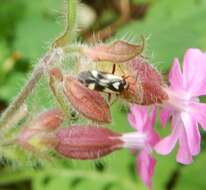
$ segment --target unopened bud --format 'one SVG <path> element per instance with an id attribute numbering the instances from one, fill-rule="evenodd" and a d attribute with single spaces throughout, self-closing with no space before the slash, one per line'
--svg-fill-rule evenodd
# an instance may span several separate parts
<path id="1" fill-rule="evenodd" d="M 41 131 L 37 129 L 31 128 L 27 127 L 29 128 L 25 128 L 21 131 L 19 137 L 18 135 L 17 143 L 23 148 L 29 151 L 30 151 L 34 152 L 34 149 L 37 153 L 39 150 L 39 152 L 44 149 L 46 149 L 49 147 L 55 147 L 58 142 L 56 138 L 56 136 L 55 132 Z"/>
<path id="2" fill-rule="evenodd" d="M 65 76 L 64 79 L 63 84 L 64 92 L 69 101 L 78 112 L 79 112 L 87 118 L 97 122 L 108 123 L 112 122 L 111 121 L 111 115 L 110 111 L 109 106 L 99 92 L 90 90 L 79 82 L 78 80 L 70 76 Z"/>
<path id="3" fill-rule="evenodd" d="M 54 146 L 56 143 L 56 138 L 54 130 L 61 126 L 61 122 L 62 123 L 64 118 L 62 112 L 56 109 L 52 109 L 41 113 L 38 117 L 27 123 L 27 125 L 20 133 L 18 137 L 17 142 L 24 148 L 28 150 L 33 151 L 49 145 L 50 146 Z"/>
<path id="4" fill-rule="evenodd" d="M 39 114 L 39 115 L 35 120 L 33 126 L 30 126 L 34 128 L 34 127 L 39 129 L 42 130 L 48 129 L 51 130 L 58 128 L 60 126 L 64 119 L 64 115 L 63 114 L 60 110 L 56 109 L 51 109 L 46 111 Z"/>
<path id="5" fill-rule="evenodd" d="M 123 141 L 119 139 L 120 135 L 120 134 L 113 132 L 109 129 L 95 126 L 73 126 L 66 128 L 62 128 L 58 133 L 58 139 L 59 143 L 57 147 L 56 148 L 57 152 L 58 152 L 62 155 L 69 158 L 85 160 L 86 159 L 97 159 L 110 153 L 116 150 L 121 148 L 123 145 Z"/>
<path id="6" fill-rule="evenodd" d="M 144 42 L 140 45 L 129 44 L 128 42 L 122 41 L 117 41 L 109 45 L 107 45 L 103 44 L 93 48 L 83 48 L 82 51 L 84 54 L 90 58 L 95 61 L 108 61 L 118 63 L 125 62 L 131 59 L 132 59 L 138 55 L 141 54 L 144 48 Z"/>
<path id="7" fill-rule="evenodd" d="M 57 80 L 62 81 L 63 80 L 63 76 L 60 69 L 56 67 L 52 68 L 50 71 L 49 69 L 49 73 L 50 77 L 55 78 Z"/>
<path id="8" fill-rule="evenodd" d="M 151 104 L 160 103 L 163 101 L 168 99 L 168 95 L 167 94 L 163 89 L 164 82 L 163 81 L 160 74 L 149 64 L 147 63 L 145 59 L 141 57 L 138 57 L 132 60 L 127 63 L 126 64 L 127 67 L 134 79 L 136 78 L 136 83 L 138 86 L 141 85 L 142 91 L 141 90 L 142 95 L 142 99 L 141 104 L 143 105 L 147 105 Z M 135 102 L 139 104 L 141 103 Z"/>
<path id="9" fill-rule="evenodd" d="M 143 96 L 143 100 L 142 105 L 148 105 L 157 103 L 161 104 L 164 101 L 168 99 L 168 97 L 167 93 L 163 90 L 162 86 L 161 86 L 156 83 L 151 82 L 153 81 L 148 81 L 143 83 L 142 83 L 144 91 Z"/>
<path id="10" fill-rule="evenodd" d="M 159 84 L 160 86 L 163 83 L 162 78 L 159 72 L 150 64 L 149 64 L 145 58 L 139 56 L 134 59 L 126 63 L 126 65 L 128 69 L 132 74 L 142 81 L 152 81 Z"/>
<path id="11" fill-rule="evenodd" d="M 56 151 L 60 154 L 66 157 L 75 159 L 86 160 L 97 159 L 113 152 L 114 151 L 124 148 L 135 149 L 141 149 L 145 146 L 146 138 L 146 134 L 142 133 L 134 132 L 122 134 L 114 132 L 110 129 L 96 126 L 91 126 L 87 125 L 85 126 L 72 126 L 67 128 L 63 128 L 58 131 L 57 138 L 58 144 L 56 147 Z"/>

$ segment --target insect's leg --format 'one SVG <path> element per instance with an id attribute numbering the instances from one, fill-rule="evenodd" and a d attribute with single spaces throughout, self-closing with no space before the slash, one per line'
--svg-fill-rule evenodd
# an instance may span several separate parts
<path id="1" fill-rule="evenodd" d="M 118 99 L 118 95 L 116 95 L 116 97 L 110 104 L 111 107 L 117 100 Z"/>
<path id="2" fill-rule="evenodd" d="M 111 93 L 108 93 L 108 101 L 110 104 L 111 100 Z"/>

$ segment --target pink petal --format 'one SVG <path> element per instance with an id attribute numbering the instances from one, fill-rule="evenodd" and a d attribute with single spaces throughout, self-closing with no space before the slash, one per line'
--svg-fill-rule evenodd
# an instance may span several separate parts
<path id="1" fill-rule="evenodd" d="M 199 131 L 197 122 L 195 122 L 195 121 L 188 113 L 184 112 L 181 115 L 182 120 L 184 124 L 186 134 L 187 138 L 188 145 L 191 153 L 192 155 L 196 155 L 199 154 L 200 150 L 200 145 L 201 137 Z"/>
<path id="2" fill-rule="evenodd" d="M 191 113 L 192 115 L 201 126 L 206 132 L 206 104 L 204 103 L 198 103 L 198 102 L 196 103 L 194 102 L 190 104 L 191 109 Z"/>
<path id="3" fill-rule="evenodd" d="M 131 113 L 129 113 L 128 116 L 128 120 L 131 126 L 135 129 L 137 129 L 136 127 L 137 123 L 136 125 L 136 120 L 133 114 Z"/>
<path id="4" fill-rule="evenodd" d="M 189 82 L 190 82 L 193 77 L 194 73 L 194 72 L 196 69 L 195 67 L 197 66 L 197 62 L 199 62 L 199 58 L 203 55 L 202 54 L 201 50 L 197 49 L 191 49 L 193 48 L 189 49 L 188 49 L 185 54 L 183 62 L 183 80 Z"/>
<path id="5" fill-rule="evenodd" d="M 130 111 L 132 111 L 128 114 L 132 114 L 134 119 L 132 119 L 131 120 L 132 116 L 129 116 L 130 121 L 133 121 L 133 122 L 130 122 L 134 124 L 135 123 L 136 124 L 134 125 L 133 126 L 134 128 L 140 131 L 143 131 L 144 130 L 144 126 L 148 116 L 147 107 L 145 106 L 139 106 L 135 104 L 134 104 L 130 107 Z M 136 121 L 134 122 L 134 120 Z"/>
<path id="6" fill-rule="evenodd" d="M 169 79 L 172 89 L 176 90 L 180 90 L 183 89 L 183 82 L 181 70 L 180 65 L 178 59 L 175 59 L 173 63 L 173 65 L 170 71 L 169 75 Z"/>
<path id="7" fill-rule="evenodd" d="M 151 124 L 152 126 L 155 125 L 157 114 L 157 107 L 155 106 L 153 106 L 151 112 L 151 118 L 150 116 L 151 120 Z"/>
<path id="8" fill-rule="evenodd" d="M 182 126 L 181 128 L 179 140 L 179 148 L 176 158 L 177 161 L 183 164 L 190 164 L 192 161 L 192 155 L 189 149 L 188 141 L 187 138 L 185 130 Z"/>
<path id="9" fill-rule="evenodd" d="M 147 119 L 147 123 L 146 121 L 144 128 L 144 133 L 145 131 L 148 137 L 148 141 L 149 145 L 153 147 L 153 146 L 157 144 L 158 141 L 159 143 L 160 138 L 159 134 L 154 130 L 155 120 L 156 120 L 157 110 L 156 106 L 153 106 L 151 112 L 151 117 Z"/>
<path id="10" fill-rule="evenodd" d="M 143 131 L 150 131 L 153 127 L 155 125 L 157 113 L 157 108 L 156 106 L 152 106 L 150 113 L 146 112 L 145 115 L 145 122 L 143 127 Z M 145 105 L 144 107 L 146 107 Z"/>
<path id="11" fill-rule="evenodd" d="M 152 129 L 147 132 L 147 133 L 149 145 L 153 147 L 154 146 L 160 141 L 160 137 L 158 133 L 153 129 L 155 128 L 150 128 Z"/>
<path id="12" fill-rule="evenodd" d="M 155 164 L 156 162 L 154 158 L 152 158 L 152 156 L 145 151 L 143 151 L 145 150 L 141 151 L 137 158 L 136 163 L 137 161 L 137 169 L 140 176 L 142 180 L 149 189 L 152 189 L 152 177 L 154 174 L 154 170 Z"/>
<path id="13" fill-rule="evenodd" d="M 151 113 L 151 118 L 149 114 L 148 115 L 147 107 L 145 106 L 140 106 L 135 105 L 131 106 L 131 111 L 128 116 L 129 124 L 130 122 L 131 126 L 140 132 L 142 132 L 146 134 L 147 136 L 147 142 L 146 142 L 148 146 L 152 146 L 152 147 L 158 142 L 160 138 L 159 136 L 154 129 L 153 126 L 155 124 L 156 112 L 157 110 L 155 106 L 153 106 L 150 115 Z"/>
<path id="14" fill-rule="evenodd" d="M 166 125 L 169 118 L 171 114 L 171 110 L 168 108 L 162 108 L 160 112 L 160 121 L 162 125 L 162 126 L 164 129 Z"/>
<path id="15" fill-rule="evenodd" d="M 186 53 L 184 58 L 183 69 L 183 78 L 185 90 L 186 90 L 193 96 L 198 96 L 205 95 L 206 93 L 206 82 L 205 84 L 206 78 L 206 74 L 205 76 L 206 70 L 206 54 L 201 52 L 199 49 L 188 49 Z"/>
<path id="16" fill-rule="evenodd" d="M 179 136 L 179 127 L 182 127 L 180 126 L 174 125 L 173 129 L 172 127 L 172 131 L 171 135 L 168 136 L 164 138 L 157 143 L 154 148 L 156 152 L 160 154 L 165 155 L 169 154 L 175 146 Z"/>

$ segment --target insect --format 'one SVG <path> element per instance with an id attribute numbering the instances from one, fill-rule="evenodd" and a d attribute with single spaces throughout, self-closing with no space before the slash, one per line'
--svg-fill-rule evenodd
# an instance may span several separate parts
<path id="1" fill-rule="evenodd" d="M 87 87 L 92 90 L 94 90 L 104 92 L 110 94 L 121 94 L 124 90 L 128 89 L 129 85 L 127 81 L 126 81 L 124 77 L 117 76 L 112 74 L 95 70 L 90 70 L 92 71 L 86 71 L 80 72 L 78 76 L 78 80 Z"/>
<path id="2" fill-rule="evenodd" d="M 126 75 L 121 77 L 116 75 L 105 72 L 103 72 L 95 70 L 90 70 L 92 71 L 86 71 L 80 72 L 78 76 L 78 80 L 85 86 L 90 89 L 96 91 L 104 92 L 108 94 L 108 100 L 110 103 L 111 99 L 111 95 L 114 95 L 119 96 L 129 102 L 134 103 L 141 103 L 142 99 L 142 88 L 140 83 L 137 83 L 137 79 L 134 78 Z"/>

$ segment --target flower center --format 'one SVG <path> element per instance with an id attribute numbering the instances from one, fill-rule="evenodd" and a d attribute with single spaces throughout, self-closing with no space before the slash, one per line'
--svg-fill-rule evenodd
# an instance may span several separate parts
<path id="1" fill-rule="evenodd" d="M 177 111 L 180 112 L 178 111 L 183 112 L 181 111 L 189 112 L 190 110 L 190 103 L 194 101 L 198 101 L 198 100 L 191 97 L 191 95 L 186 92 L 182 91 L 183 92 L 177 92 L 170 90 L 172 89 L 165 88 L 165 90 L 169 96 L 169 99 L 163 103 L 165 103 L 168 107 L 168 105 L 173 108 Z"/>

